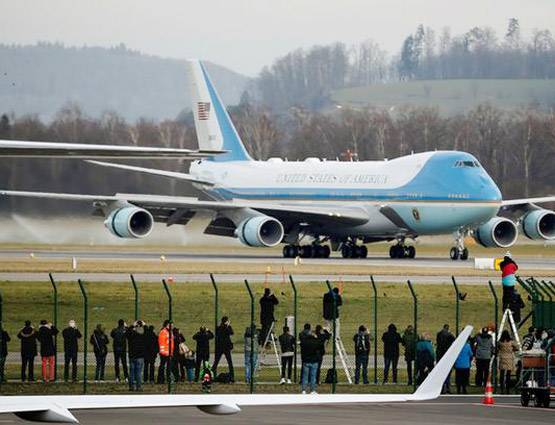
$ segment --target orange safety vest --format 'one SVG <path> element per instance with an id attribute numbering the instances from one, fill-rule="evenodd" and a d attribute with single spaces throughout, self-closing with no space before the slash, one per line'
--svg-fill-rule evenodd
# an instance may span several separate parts
<path id="1" fill-rule="evenodd" d="M 160 355 L 167 357 L 173 353 L 174 349 L 174 339 L 172 335 L 170 338 L 170 332 L 167 328 L 163 328 L 160 332 L 158 338 L 159 347 L 159 351 Z"/>

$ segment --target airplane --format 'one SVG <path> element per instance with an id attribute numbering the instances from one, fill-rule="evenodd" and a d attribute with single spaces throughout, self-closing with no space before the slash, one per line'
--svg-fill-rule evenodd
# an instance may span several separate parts
<path id="1" fill-rule="evenodd" d="M 538 204 L 555 201 L 555 196 L 508 200 L 504 200 L 497 185 L 473 155 L 458 151 L 433 151 L 413 154 L 383 161 L 331 161 L 312 157 L 301 161 L 288 161 L 281 158 L 271 158 L 265 161 L 253 160 L 247 151 L 202 62 L 192 59 L 188 64 L 194 119 L 199 147 L 197 151 L 186 150 L 22 141 L 0 141 L 0 157 L 48 157 L 85 159 L 92 165 L 160 176 L 188 182 L 201 191 L 201 197 L 163 196 L 148 194 L 89 195 L 1 190 L 0 195 L 92 202 L 96 214 L 105 217 L 104 224 L 113 235 L 122 238 L 145 238 L 151 233 L 154 222 L 185 225 L 199 212 L 209 212 L 212 218 L 203 233 L 236 238 L 248 247 L 273 247 L 283 243 L 284 258 L 328 258 L 332 250 L 339 251 L 344 258 L 367 258 L 367 242 L 394 241 L 389 250 L 390 258 L 415 258 L 416 248 L 405 241 L 424 235 L 454 234 L 455 244 L 450 250 L 451 260 L 468 260 L 469 252 L 465 245 L 465 237 L 472 236 L 481 246 L 508 248 L 516 242 L 520 230 L 529 238 L 535 240 L 555 240 L 555 212 L 542 208 Z M 108 158 L 130 159 L 179 157 L 191 160 L 188 173 L 155 169 L 98 160 Z"/>
<path id="2" fill-rule="evenodd" d="M 468 325 L 463 330 L 428 376 L 413 394 L 309 394 L 305 395 L 293 394 L 241 394 L 157 395 L 87 395 L 17 396 L 0 396 L 0 413 L 12 413 L 24 420 L 39 422 L 78 423 L 77 418 L 70 412 L 74 410 L 167 407 L 196 407 L 206 413 L 216 415 L 227 415 L 241 412 L 241 406 L 288 405 L 302 405 L 307 406 L 329 404 L 333 405 L 346 404 L 403 402 L 433 400 L 439 397 L 444 383 L 464 345 L 469 340 L 473 327 Z"/>

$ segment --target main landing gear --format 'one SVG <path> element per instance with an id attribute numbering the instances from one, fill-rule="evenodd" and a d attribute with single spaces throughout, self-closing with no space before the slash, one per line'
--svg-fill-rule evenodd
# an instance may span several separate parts
<path id="1" fill-rule="evenodd" d="M 283 258 L 294 258 L 298 257 L 305 258 L 329 258 L 331 251 L 330 247 L 327 245 L 311 244 L 313 245 L 285 245 L 283 248 Z"/>
<path id="2" fill-rule="evenodd" d="M 464 245 L 464 232 L 458 231 L 456 234 L 455 241 L 456 245 L 450 249 L 450 257 L 453 261 L 460 260 L 466 261 L 469 257 L 469 253 L 468 249 Z"/>
<path id="3" fill-rule="evenodd" d="M 347 242 L 342 244 L 341 249 L 341 254 L 343 258 L 367 258 L 368 252 L 368 248 L 364 245 L 357 245 L 351 242 Z"/>
<path id="4" fill-rule="evenodd" d="M 389 252 L 390 258 L 394 259 L 411 258 L 415 258 L 416 252 L 415 247 L 411 245 L 412 246 L 405 246 L 404 243 L 400 243 L 391 246 Z"/>

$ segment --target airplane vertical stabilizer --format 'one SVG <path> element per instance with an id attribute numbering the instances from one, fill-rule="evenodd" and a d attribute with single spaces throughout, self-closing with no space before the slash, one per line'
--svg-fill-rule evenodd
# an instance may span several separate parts
<path id="1" fill-rule="evenodd" d="M 204 65 L 199 60 L 189 60 L 188 64 L 189 80 L 191 87 L 192 107 L 199 146 L 201 150 L 225 150 L 229 152 L 210 159 L 216 161 L 247 161 L 251 160 L 231 120 L 223 103 L 209 77 Z"/>

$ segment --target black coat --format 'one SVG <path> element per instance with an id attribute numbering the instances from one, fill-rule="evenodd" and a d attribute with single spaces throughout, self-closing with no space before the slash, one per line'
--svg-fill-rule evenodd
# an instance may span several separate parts
<path id="1" fill-rule="evenodd" d="M 203 332 L 199 331 L 192 337 L 196 342 L 196 355 L 205 358 L 209 356 L 210 349 L 209 348 L 209 341 L 214 338 L 214 334 L 209 330 Z"/>
<path id="2" fill-rule="evenodd" d="M 95 330 L 91 336 L 89 341 L 93 346 L 94 354 L 97 356 L 106 356 L 108 351 L 108 347 L 109 341 L 108 337 L 105 333 L 101 332 Z"/>
<path id="3" fill-rule="evenodd" d="M 262 296 L 259 302 L 260 304 L 260 320 L 262 324 L 270 324 L 275 321 L 274 312 L 274 308 L 279 302 L 277 298 L 273 293 L 269 296 Z"/>
<path id="4" fill-rule="evenodd" d="M 369 355 L 370 349 L 370 336 L 368 332 L 358 332 L 353 336 L 353 340 L 355 345 L 355 355 Z"/>
<path id="5" fill-rule="evenodd" d="M 5 358 L 7 357 L 8 351 L 8 343 L 12 340 L 7 332 L 8 331 L 2 330 L 2 334 L 0 346 L 0 357 Z"/>
<path id="6" fill-rule="evenodd" d="M 215 339 L 216 351 L 222 352 L 229 351 L 233 349 L 233 344 L 230 337 L 234 334 L 232 327 L 222 324 L 217 327 Z"/>
<path id="7" fill-rule="evenodd" d="M 82 336 L 79 330 L 75 328 L 68 327 L 62 331 L 62 335 L 64 340 L 64 352 L 68 354 L 77 354 L 78 350 L 78 341 Z"/>
<path id="8" fill-rule="evenodd" d="M 341 295 L 329 291 L 323 295 L 323 318 L 327 320 L 333 320 L 333 299 L 334 293 L 336 298 L 336 303 L 335 318 L 338 319 L 339 317 L 339 308 L 342 304 L 342 299 Z"/>
<path id="9" fill-rule="evenodd" d="M 37 333 L 34 328 L 30 326 L 26 326 L 20 330 L 17 336 L 21 341 L 21 356 L 37 356 Z"/>
<path id="10" fill-rule="evenodd" d="M 389 358 L 394 358 L 399 356 L 399 344 L 401 343 L 402 339 L 400 335 L 397 331 L 389 330 L 383 334 L 382 339 L 384 346 L 384 357 Z"/>
<path id="11" fill-rule="evenodd" d="M 312 335 L 308 335 L 303 337 L 300 344 L 301 350 L 301 354 L 302 362 L 307 363 L 318 363 L 320 360 L 321 346 L 321 342 L 316 336 Z"/>
<path id="12" fill-rule="evenodd" d="M 324 358 L 325 352 L 326 342 L 331 338 L 331 334 L 326 330 L 324 329 L 321 333 L 317 333 L 316 336 L 319 342 L 319 348 L 318 352 L 319 356 L 319 361 L 320 361 Z"/>
<path id="13" fill-rule="evenodd" d="M 445 330 L 441 330 L 436 337 L 436 354 L 437 360 L 441 359 L 455 340 L 455 336 L 450 332 Z"/>
<path id="14" fill-rule="evenodd" d="M 48 357 L 56 355 L 56 350 L 54 337 L 59 333 L 55 326 L 49 327 L 45 325 L 40 325 L 37 338 L 40 343 L 40 353 L 42 357 Z"/>
<path id="15" fill-rule="evenodd" d="M 281 351 L 281 353 L 291 352 L 295 352 L 295 346 L 296 342 L 294 336 L 290 334 L 283 334 L 278 337 Z"/>
<path id="16" fill-rule="evenodd" d="M 155 361 L 159 351 L 158 338 L 156 334 L 153 331 L 145 329 L 145 361 L 151 361 L 149 362 Z"/>
<path id="17" fill-rule="evenodd" d="M 128 354 L 130 359 L 145 359 L 146 344 L 146 340 L 144 327 L 129 327 L 126 331 L 126 337 L 128 344 Z"/>
<path id="18" fill-rule="evenodd" d="M 123 352 L 123 353 L 127 351 L 127 328 L 123 326 L 118 326 L 111 331 L 110 335 L 112 339 L 113 348 L 114 352 Z"/>

